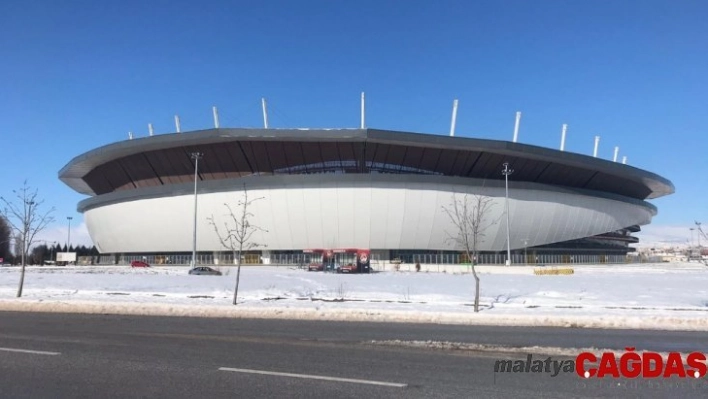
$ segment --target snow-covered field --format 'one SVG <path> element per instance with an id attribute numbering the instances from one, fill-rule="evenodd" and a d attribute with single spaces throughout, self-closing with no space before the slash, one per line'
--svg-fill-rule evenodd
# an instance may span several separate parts
<path id="1" fill-rule="evenodd" d="M 300 270 L 286 267 L 242 267 L 238 306 L 231 305 L 236 269 L 221 268 L 225 276 L 189 276 L 186 267 L 154 267 L 146 270 L 124 266 L 27 267 L 23 298 L 15 298 L 20 272 L 18 267 L 0 267 L 0 310 L 25 310 L 226 317 L 264 317 L 316 319 L 518 325 L 542 325 L 579 327 L 679 329 L 708 331 L 708 267 L 694 263 L 648 265 L 574 266 L 575 274 L 535 276 L 530 267 L 481 267 L 481 311 L 475 315 L 472 309 L 474 280 L 470 274 L 384 272 L 367 275 L 344 275 Z"/>

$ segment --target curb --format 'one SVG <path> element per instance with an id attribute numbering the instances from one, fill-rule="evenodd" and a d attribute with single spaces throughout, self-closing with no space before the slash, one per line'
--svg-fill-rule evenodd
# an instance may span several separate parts
<path id="1" fill-rule="evenodd" d="M 597 316 L 513 315 L 476 313 L 459 313 L 354 309 L 322 309 L 277 307 L 255 308 L 244 305 L 238 307 L 148 303 L 116 303 L 89 301 L 56 301 L 15 299 L 13 300 L 0 300 L 0 311 L 23 312 L 89 314 L 147 316 L 188 317 L 249 319 L 311 320 L 326 321 L 441 324 L 462 325 L 479 325 L 521 327 L 547 327 L 660 330 L 685 331 L 708 331 L 708 319 L 704 318 L 645 316 Z"/>

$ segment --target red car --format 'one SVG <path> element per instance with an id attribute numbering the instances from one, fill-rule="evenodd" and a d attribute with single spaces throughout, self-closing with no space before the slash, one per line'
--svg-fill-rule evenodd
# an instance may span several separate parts
<path id="1" fill-rule="evenodd" d="M 146 262 L 138 260 L 135 260 L 131 262 L 131 267 L 135 268 L 136 267 L 150 267 L 150 265 Z"/>
<path id="2" fill-rule="evenodd" d="M 323 271 L 324 269 L 324 264 L 322 263 L 311 263 L 308 267 L 308 271 Z"/>
<path id="3" fill-rule="evenodd" d="M 358 268 L 356 264 L 355 264 L 350 263 L 344 266 L 343 266 L 336 271 L 339 273 L 358 273 Z"/>

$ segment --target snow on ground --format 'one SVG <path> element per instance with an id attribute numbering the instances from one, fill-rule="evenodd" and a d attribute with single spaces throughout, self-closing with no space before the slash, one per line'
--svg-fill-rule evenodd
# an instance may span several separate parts
<path id="1" fill-rule="evenodd" d="M 225 276 L 189 276 L 185 266 L 155 267 L 147 269 L 118 266 L 27 267 L 23 298 L 15 298 L 20 272 L 19 267 L 0 267 L 0 310 L 21 310 L 195 316 L 293 318 L 335 320 L 422 322 L 465 324 L 536 325 L 582 327 L 708 330 L 708 267 L 695 263 L 616 265 L 574 265 L 575 274 L 535 276 L 532 267 L 481 267 L 481 312 L 473 313 L 474 280 L 471 274 L 383 272 L 366 275 L 346 275 L 308 271 L 287 267 L 242 267 L 238 306 L 231 306 L 236 269 L 221 268 Z"/>

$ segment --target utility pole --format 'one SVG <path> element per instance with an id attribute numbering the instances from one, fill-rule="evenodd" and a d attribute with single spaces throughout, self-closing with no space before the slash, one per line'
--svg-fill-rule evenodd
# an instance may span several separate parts
<path id="1" fill-rule="evenodd" d="M 191 158 L 195 160 L 194 190 L 194 201 L 193 240 L 193 247 L 191 264 L 191 268 L 194 268 L 196 265 L 196 256 L 197 234 L 197 201 L 198 197 L 197 195 L 198 173 L 198 165 L 199 159 L 203 158 L 203 153 L 197 152 L 191 152 Z"/>
<path id="2" fill-rule="evenodd" d="M 505 176 L 505 203 L 506 223 L 507 245 L 507 255 L 506 266 L 510 266 L 511 264 L 510 247 L 509 212 L 508 184 L 508 176 L 513 173 L 513 169 L 509 169 L 509 162 L 503 163 L 504 168 L 501 173 Z"/>

